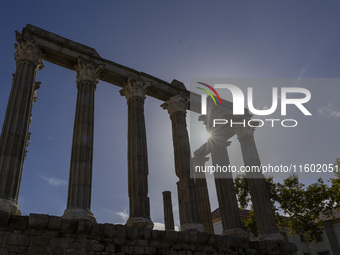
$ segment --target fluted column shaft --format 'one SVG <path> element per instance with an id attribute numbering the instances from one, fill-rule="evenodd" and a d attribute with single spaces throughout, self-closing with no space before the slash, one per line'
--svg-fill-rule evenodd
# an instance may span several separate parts
<path id="1" fill-rule="evenodd" d="M 144 111 L 145 92 L 149 84 L 142 82 L 130 77 L 120 93 L 127 98 L 128 110 L 128 184 L 129 206 L 129 218 L 126 224 L 129 226 L 137 226 L 149 228 L 153 229 L 153 223 L 150 218 L 150 206 L 148 194 L 148 161 L 147 148 L 146 133 Z"/>
<path id="2" fill-rule="evenodd" d="M 186 117 L 187 101 L 179 95 L 171 98 L 162 105 L 163 108 L 168 110 L 172 123 L 172 133 L 174 150 L 175 166 L 176 175 L 178 176 L 179 180 L 177 184 L 179 201 L 179 206 L 181 230 L 196 230 L 203 231 L 204 229 L 199 220 L 197 201 L 194 179 L 190 178 L 190 162 L 191 158 L 188 133 L 186 125 Z"/>
<path id="3" fill-rule="evenodd" d="M 246 176 L 250 192 L 256 220 L 259 233 L 259 239 L 264 240 L 275 240 L 273 241 L 283 240 L 283 237 L 279 233 L 276 224 L 273 209 L 270 200 L 268 192 L 266 188 L 264 177 L 262 173 L 246 173 Z M 254 138 L 254 128 L 241 128 L 236 130 L 241 147 L 244 162 L 245 166 L 261 166 L 260 158 L 259 157 Z"/>
<path id="4" fill-rule="evenodd" d="M 94 114 L 95 92 L 97 82 L 97 77 L 103 66 L 98 66 L 82 58 L 78 58 L 78 64 L 75 68 L 77 72 L 77 90 L 78 88 L 74 127 L 69 179 L 68 196 L 67 208 L 64 213 L 63 218 L 70 219 L 81 219 L 95 221 L 95 218 L 90 210 L 91 204 L 92 174 L 93 159 L 94 127 Z"/>
<path id="5" fill-rule="evenodd" d="M 248 238 L 247 232 L 243 230 L 240 218 L 238 205 L 236 196 L 236 192 L 234 186 L 232 173 L 224 172 L 226 173 L 215 173 L 214 176 L 215 183 L 217 196 L 220 210 L 222 225 L 222 234 L 236 236 L 244 238 Z M 229 166 L 230 164 L 227 148 L 230 144 L 230 142 L 226 141 L 225 137 L 216 135 L 212 136 L 208 143 L 211 152 L 212 162 L 213 165 L 225 166 Z"/>
<path id="6" fill-rule="evenodd" d="M 7 211 L 14 215 L 20 215 L 21 213 L 18 203 L 17 204 L 25 155 L 26 145 L 28 138 L 28 131 L 30 123 L 31 111 L 33 101 L 35 86 L 35 79 L 37 70 L 42 67 L 42 53 L 34 41 L 27 39 L 16 32 L 16 39 L 18 43 L 15 45 L 16 51 L 15 55 L 16 63 L 16 71 L 13 77 L 13 82 L 8 103 L 0 140 L 0 210 Z"/>
<path id="7" fill-rule="evenodd" d="M 165 191 L 161 194 L 163 194 L 163 200 L 164 214 L 164 218 L 165 230 L 174 230 L 174 222 L 172 205 L 171 192 L 169 191 Z"/>
<path id="8" fill-rule="evenodd" d="M 195 183 L 197 196 L 198 208 L 200 222 L 203 224 L 205 232 L 213 234 L 214 232 L 212 220 L 211 209 L 208 190 L 205 174 L 204 172 L 198 172 L 196 173 L 195 174 Z M 207 157 L 194 155 L 196 156 L 193 159 L 193 165 L 196 166 L 204 166 L 206 161 L 210 159 Z"/>

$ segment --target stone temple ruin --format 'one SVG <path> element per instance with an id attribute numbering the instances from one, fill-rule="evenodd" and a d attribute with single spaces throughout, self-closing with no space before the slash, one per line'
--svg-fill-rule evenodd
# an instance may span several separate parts
<path id="1" fill-rule="evenodd" d="M 214 163 L 229 165 L 226 140 L 236 134 L 241 145 L 245 165 L 260 165 L 252 129 L 248 128 L 229 130 L 227 136 L 222 131 L 214 148 L 205 143 L 191 158 L 188 133 L 186 125 L 186 110 L 200 112 L 199 96 L 189 92 L 182 83 L 175 80 L 169 83 L 142 72 L 138 72 L 100 57 L 94 49 L 28 24 L 21 33 L 16 32 L 16 68 L 0 140 L 0 254 L 294 254 L 295 246 L 284 241 L 278 231 L 264 181 L 262 177 L 248 179 L 259 235 L 259 241 L 250 241 L 247 232 L 242 229 L 232 177 L 215 179 L 223 229 L 223 236 L 213 234 L 211 215 L 206 180 L 200 176 L 190 178 L 190 160 L 195 164 L 204 165 L 210 153 Z M 40 87 L 35 78 L 38 70 L 43 67 L 43 60 L 76 71 L 78 92 L 73 137 L 68 193 L 67 207 L 62 217 L 36 214 L 22 217 L 18 201 L 18 197 L 25 153 L 29 137 L 32 105 L 36 98 L 36 90 Z M 91 195 L 95 90 L 99 79 L 122 88 L 120 94 L 126 97 L 128 106 L 128 175 L 129 217 L 126 225 L 98 224 L 91 211 Z M 144 110 L 144 101 L 146 96 L 153 97 L 163 102 L 162 107 L 167 110 L 171 119 L 178 192 L 180 223 L 180 231 L 174 231 L 171 198 L 170 192 L 163 192 L 166 231 L 153 230 L 148 194 L 148 165 Z M 229 114 L 228 102 L 225 107 L 213 114 Z M 91 138 L 85 143 L 81 138 L 85 136 Z M 190 107 L 188 102 L 191 95 Z"/>

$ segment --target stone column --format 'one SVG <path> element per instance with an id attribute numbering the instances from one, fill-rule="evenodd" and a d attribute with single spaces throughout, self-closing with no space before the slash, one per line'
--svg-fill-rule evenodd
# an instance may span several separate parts
<path id="1" fill-rule="evenodd" d="M 170 98 L 162 105 L 163 109 L 167 109 L 172 122 L 172 130 L 175 164 L 175 170 L 179 180 L 177 184 L 178 190 L 179 206 L 181 230 L 195 230 L 202 231 L 204 230 L 203 225 L 199 223 L 199 219 L 195 187 L 194 179 L 190 178 L 190 169 L 191 165 L 190 162 L 191 158 L 188 134 L 186 124 L 186 110 L 188 106 L 188 101 L 179 95 Z"/>
<path id="2" fill-rule="evenodd" d="M 250 192 L 256 220 L 258 228 L 259 234 L 259 239 L 262 240 L 283 241 L 284 239 L 280 234 L 277 228 L 271 202 L 266 187 L 264 177 L 262 173 L 246 173 L 246 176 Z M 260 158 L 259 157 L 254 138 L 254 128 L 247 127 L 243 128 L 239 128 L 235 129 L 238 139 L 240 143 L 244 162 L 245 166 L 261 166 Z"/>
<path id="3" fill-rule="evenodd" d="M 75 67 L 77 74 L 77 89 L 78 89 L 74 127 L 69 179 L 67 208 L 64 213 L 63 218 L 68 219 L 79 219 L 88 220 L 92 222 L 96 221 L 90 209 L 91 205 L 92 172 L 93 158 L 93 144 L 94 140 L 93 136 L 94 132 L 94 105 L 96 84 L 98 83 L 97 78 L 103 67 L 93 63 L 80 57 L 78 63 Z"/>
<path id="4" fill-rule="evenodd" d="M 165 230 L 175 230 L 174 227 L 173 211 L 172 207 L 171 192 L 169 191 L 165 191 L 161 194 L 163 194 L 163 198 L 164 216 Z"/>
<path id="5" fill-rule="evenodd" d="M 205 232 L 212 234 L 214 234 L 214 232 L 212 220 L 211 209 L 208 190 L 207 185 L 205 174 L 204 172 L 195 172 L 195 182 L 197 197 L 198 206 L 199 218 L 204 227 Z M 209 157 L 205 157 L 201 155 L 196 155 L 195 153 L 195 157 L 193 159 L 193 167 L 198 166 L 202 167 L 206 164 L 204 163 L 209 160 Z"/>
<path id="6" fill-rule="evenodd" d="M 181 211 L 181 210 L 183 207 L 184 206 L 182 202 L 182 193 L 180 188 L 179 181 L 176 182 L 178 198 L 179 215 L 180 225 L 183 225 L 182 224 L 182 222 L 186 222 L 186 220 L 185 216 Z M 180 230 L 183 230 L 181 226 L 180 227 Z"/>
<path id="7" fill-rule="evenodd" d="M 29 127 L 31 110 L 34 96 L 35 86 L 35 81 L 37 70 L 43 68 L 42 59 L 43 55 L 42 52 L 34 41 L 21 35 L 16 30 L 16 39 L 19 44 L 15 44 L 16 52 L 15 51 L 16 71 L 13 77 L 13 82 L 8 103 L 0 140 L 0 210 L 6 211 L 13 215 L 22 215 L 18 203 L 18 198 L 27 142 L 29 134 L 28 131 Z"/>
<path id="8" fill-rule="evenodd" d="M 128 106 L 128 181 L 129 209 L 130 215 L 126 225 L 129 226 L 135 226 L 144 227 L 152 229 L 153 227 L 153 223 L 150 218 L 150 207 L 148 193 L 148 163 L 147 150 L 146 133 L 144 113 L 145 92 L 148 86 L 151 86 L 143 81 L 139 81 L 129 76 L 128 81 L 120 92 L 121 95 L 126 97 Z"/>
<path id="9" fill-rule="evenodd" d="M 34 89 L 33 99 L 33 103 L 36 102 L 38 101 L 37 92 L 38 89 L 40 88 L 41 82 L 35 82 Z M 23 168 L 23 164 L 27 157 L 27 152 L 28 154 L 27 147 L 29 146 L 30 142 L 31 132 L 28 132 L 27 138 L 26 141 L 25 152 L 24 157 L 24 161 L 22 161 L 22 166 Z M 31 125 L 33 116 L 32 112 L 33 104 L 32 105 L 30 113 L 29 122 L 29 128 Z"/>
<path id="10" fill-rule="evenodd" d="M 242 226 L 240 218 L 238 205 L 236 196 L 236 192 L 234 186 L 232 173 L 230 172 L 216 173 L 215 171 L 214 176 L 217 196 L 221 215 L 222 227 L 222 235 L 236 236 L 243 238 L 248 238 L 248 233 L 242 229 Z M 216 133 L 209 139 L 208 144 L 211 152 L 212 162 L 213 166 L 219 165 L 221 167 L 230 165 L 228 153 L 226 147 L 232 143 L 228 141 L 227 142 L 224 136 L 218 136 Z"/>

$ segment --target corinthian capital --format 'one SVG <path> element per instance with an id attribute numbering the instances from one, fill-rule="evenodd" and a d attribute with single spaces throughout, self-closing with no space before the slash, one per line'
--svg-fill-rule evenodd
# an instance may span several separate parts
<path id="1" fill-rule="evenodd" d="M 243 138 L 245 136 L 253 136 L 254 134 L 255 129 L 256 128 L 247 126 L 245 127 L 234 127 L 233 129 L 238 138 L 239 139 Z"/>
<path id="2" fill-rule="evenodd" d="M 198 117 L 198 121 L 202 121 L 204 125 L 207 125 L 208 121 L 208 119 L 206 115 L 201 115 Z"/>
<path id="3" fill-rule="evenodd" d="M 42 69 L 43 65 L 42 61 L 43 55 L 42 51 L 41 51 L 36 42 L 32 39 L 27 38 L 23 36 L 17 31 L 15 31 L 17 44 L 14 44 L 16 51 L 14 55 L 15 55 L 15 59 L 17 62 L 23 60 L 29 61 L 33 63 L 36 67 L 38 69 Z"/>
<path id="4" fill-rule="evenodd" d="M 160 106 L 163 108 L 168 110 L 169 115 L 171 115 L 176 112 L 182 112 L 186 113 L 186 111 L 189 107 L 189 100 L 179 95 L 177 95 L 172 97 Z"/>
<path id="5" fill-rule="evenodd" d="M 145 82 L 140 79 L 139 80 L 135 78 L 130 76 L 127 82 L 120 91 L 120 93 L 121 95 L 126 97 L 127 101 L 128 100 L 133 97 L 140 97 L 144 99 L 145 99 L 145 95 L 147 88 L 151 85 L 150 82 Z"/>
<path id="6" fill-rule="evenodd" d="M 82 57 L 79 57 L 78 60 L 78 64 L 74 67 L 76 71 L 77 75 L 76 76 L 77 81 L 76 79 L 77 84 L 82 81 L 86 81 L 85 80 L 93 82 L 95 84 L 99 83 L 97 79 L 99 74 L 103 69 L 104 67 L 104 65 L 97 65 L 90 61 Z"/>
<path id="7" fill-rule="evenodd" d="M 212 118 L 215 119 L 225 119 L 229 116 L 231 115 L 228 115 L 227 111 L 220 109 L 214 107 L 214 108 L 211 109 L 210 113 Z"/>

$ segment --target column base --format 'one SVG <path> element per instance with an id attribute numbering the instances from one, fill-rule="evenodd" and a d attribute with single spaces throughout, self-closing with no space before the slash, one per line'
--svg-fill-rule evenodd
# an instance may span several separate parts
<path id="1" fill-rule="evenodd" d="M 222 231 L 222 235 L 228 236 L 232 236 L 242 238 L 247 239 L 249 238 L 249 234 L 244 230 L 240 228 L 237 228 L 233 229 L 226 229 Z"/>
<path id="2" fill-rule="evenodd" d="M 204 232 L 204 226 L 202 224 L 198 223 L 187 223 L 189 224 L 184 224 L 180 226 L 180 231 L 182 231 L 195 230 L 200 232 Z"/>
<path id="3" fill-rule="evenodd" d="M 270 234 L 260 235 L 258 239 L 261 240 L 266 240 L 270 241 L 279 242 L 285 241 L 284 237 L 281 234 L 277 233 L 274 233 Z"/>
<path id="4" fill-rule="evenodd" d="M 126 224 L 126 226 L 131 226 L 140 227 L 144 228 L 153 229 L 154 224 L 150 218 L 138 217 L 131 217 L 133 218 L 129 218 Z"/>
<path id="5" fill-rule="evenodd" d="M 96 220 L 93 214 L 89 209 L 75 208 L 70 208 L 65 210 L 63 215 L 62 217 L 63 219 L 78 220 L 85 220 L 89 221 L 93 223 L 96 223 Z"/>
<path id="6" fill-rule="evenodd" d="M 12 215 L 16 215 L 20 216 L 21 215 L 21 211 L 19 206 L 16 200 L 0 198 L 0 210 L 8 212 Z"/>

